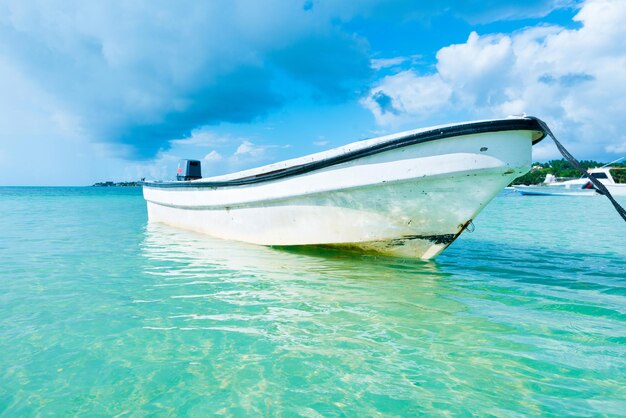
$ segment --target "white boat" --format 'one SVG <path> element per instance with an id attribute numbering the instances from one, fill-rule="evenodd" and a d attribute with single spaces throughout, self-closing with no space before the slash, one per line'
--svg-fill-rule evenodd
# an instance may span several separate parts
<path id="1" fill-rule="evenodd" d="M 588 174 L 577 179 L 562 181 L 555 181 L 553 176 L 549 174 L 541 185 L 528 186 L 520 185 L 513 188 L 522 195 L 535 196 L 590 196 L 599 195 L 598 191 L 593 185 L 589 179 L 590 176 L 600 181 L 608 190 L 614 196 L 626 196 L 626 184 L 617 183 L 611 173 L 614 167 L 604 167 L 592 168 L 588 170 Z"/>
<path id="2" fill-rule="evenodd" d="M 143 191 L 147 204 L 149 220 L 204 233 L 219 238 L 271 246 L 321 245 L 348 247 L 390 255 L 429 259 L 439 254 L 457 238 L 483 208 L 511 181 L 529 170 L 531 162 L 531 147 L 546 135 L 537 118 L 529 117 L 511 117 L 503 119 L 460 123 L 415 130 L 352 143 L 335 149 L 232 174 L 188 181 L 144 182 Z"/>

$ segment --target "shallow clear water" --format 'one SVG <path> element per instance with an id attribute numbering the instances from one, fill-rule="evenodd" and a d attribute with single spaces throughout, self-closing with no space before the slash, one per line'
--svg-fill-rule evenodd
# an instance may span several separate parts
<path id="1" fill-rule="evenodd" d="M 158 225 L 148 225 L 141 190 L 132 188 L 0 188 L 0 416 L 212 415 L 395 416 L 421 414 L 566 415 L 620 415 L 626 412 L 626 227 L 604 198 L 519 197 L 507 193 L 495 199 L 475 221 L 476 232 L 464 235 L 435 261 L 427 263 L 313 248 L 287 251 L 223 241 Z"/>

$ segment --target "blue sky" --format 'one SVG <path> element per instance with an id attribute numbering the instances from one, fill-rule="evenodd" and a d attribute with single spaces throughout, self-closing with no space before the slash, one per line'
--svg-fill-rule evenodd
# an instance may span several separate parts
<path id="1" fill-rule="evenodd" d="M 614 160 L 626 154 L 626 7 L 624 0 L 529 0 L 521 2 L 485 0 L 422 2 L 403 0 L 364 0 L 354 3 L 321 0 L 287 1 L 282 0 L 180 1 L 114 1 L 108 2 L 4 0 L 0 4 L 0 185 L 81 185 L 105 180 L 172 179 L 179 158 L 203 159 L 203 175 L 219 174 L 315 152 L 377 135 L 442 123 L 529 113 L 545 119 L 570 150 L 580 159 Z M 534 149 L 535 160 L 559 158 L 557 150 L 547 141 Z"/>

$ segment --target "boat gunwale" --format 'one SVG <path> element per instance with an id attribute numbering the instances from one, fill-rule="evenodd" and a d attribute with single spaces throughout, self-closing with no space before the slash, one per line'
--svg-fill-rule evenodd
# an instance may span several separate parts
<path id="1" fill-rule="evenodd" d="M 463 136 L 484 133 L 523 130 L 540 132 L 541 136 L 532 142 L 532 146 L 544 139 L 547 133 L 542 127 L 539 118 L 528 116 L 523 118 L 500 119 L 494 120 L 464 123 L 422 131 L 360 149 L 347 152 L 320 160 L 239 178 L 219 181 L 178 181 L 156 182 L 142 182 L 143 187 L 154 188 L 176 188 L 180 189 L 197 188 L 215 188 L 239 186 L 271 181 L 304 174 L 321 169 L 380 153 L 421 143 L 458 136 Z"/>

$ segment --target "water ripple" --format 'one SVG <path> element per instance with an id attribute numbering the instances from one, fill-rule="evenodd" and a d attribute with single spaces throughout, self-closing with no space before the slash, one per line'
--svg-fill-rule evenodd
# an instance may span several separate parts
<path id="1" fill-rule="evenodd" d="M 621 415 L 626 407 L 626 250 L 614 224 L 595 224 L 586 229 L 570 222 L 581 209 L 603 211 L 600 201 L 496 199 L 476 221 L 476 233 L 463 236 L 435 262 L 402 260 L 321 248 L 275 249 L 223 241 L 162 226 L 145 224 L 145 205 L 140 195 L 57 192 L 0 195 L 11 200 L 11 213 L 0 203 L 0 228 L 12 245 L 0 245 L 4 261 L 0 266 L 0 416 L 56 415 L 223 415 L 390 416 L 438 415 Z"/>

